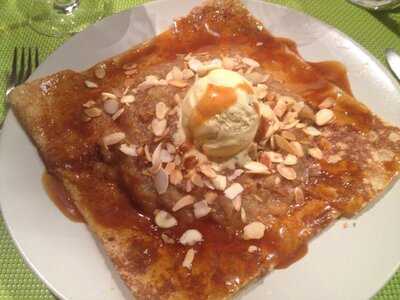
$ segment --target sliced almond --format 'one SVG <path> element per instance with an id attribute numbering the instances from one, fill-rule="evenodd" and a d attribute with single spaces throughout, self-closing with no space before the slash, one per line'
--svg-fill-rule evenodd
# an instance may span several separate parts
<path id="1" fill-rule="evenodd" d="M 277 170 L 280 175 L 285 178 L 289 180 L 295 180 L 297 176 L 295 171 L 293 168 L 284 166 L 283 164 L 278 164 L 277 166 Z"/>
<path id="2" fill-rule="evenodd" d="M 106 73 L 105 66 L 101 65 L 97 66 L 96 66 L 94 70 L 94 75 L 99 79 L 103 79 L 106 75 Z"/>
<path id="3" fill-rule="evenodd" d="M 295 134 L 289 131 L 283 131 L 279 133 L 281 134 L 280 135 L 286 139 L 290 141 L 292 141 L 296 140 L 296 136 L 294 135 Z"/>
<path id="4" fill-rule="evenodd" d="M 264 233 L 266 229 L 266 227 L 263 223 L 256 221 L 245 226 L 243 230 L 243 237 L 245 240 L 260 239 L 264 237 Z"/>
<path id="5" fill-rule="evenodd" d="M 253 161 L 252 161 L 245 163 L 244 168 L 246 169 L 248 173 L 255 174 L 270 174 L 268 167 L 261 163 Z"/>
<path id="6" fill-rule="evenodd" d="M 135 102 L 136 98 L 135 100 L 135 96 L 130 94 L 131 95 L 126 95 L 122 97 L 120 101 L 122 102 L 120 103 L 126 104 L 127 104 L 127 105 L 132 103 Z"/>
<path id="7" fill-rule="evenodd" d="M 196 186 L 201 188 L 204 187 L 204 183 L 202 178 L 198 173 L 194 173 L 191 177 L 191 179 L 190 177 L 192 183 Z"/>
<path id="8" fill-rule="evenodd" d="M 101 93 L 102 97 L 103 100 L 112 99 L 117 99 L 119 98 L 115 95 L 111 93 L 107 92 L 103 92 Z"/>
<path id="9" fill-rule="evenodd" d="M 321 150 L 317 147 L 313 147 L 315 148 L 309 148 L 308 150 L 308 154 L 312 157 L 318 160 L 321 160 L 323 158 L 323 154 Z"/>
<path id="10" fill-rule="evenodd" d="M 103 138 L 103 142 L 106 147 L 116 144 L 117 144 L 126 138 L 126 134 L 122 132 L 116 132 L 111 134 L 110 134 L 104 137 Z"/>
<path id="11" fill-rule="evenodd" d="M 296 165 L 298 161 L 297 157 L 295 155 L 289 154 L 285 157 L 285 158 L 283 162 L 284 164 L 289 166 Z"/>
<path id="12" fill-rule="evenodd" d="M 160 120 L 158 119 L 153 119 L 152 123 L 151 123 L 153 134 L 156 136 L 162 136 L 164 132 L 166 129 L 167 124 L 167 120 L 165 119 Z"/>
<path id="13" fill-rule="evenodd" d="M 153 177 L 153 179 L 154 185 L 158 194 L 162 194 L 166 192 L 168 188 L 169 181 L 169 177 L 165 170 L 161 168 Z"/>
<path id="14" fill-rule="evenodd" d="M 233 173 L 232 174 L 228 176 L 228 180 L 231 181 L 233 181 L 239 177 L 244 173 L 244 170 L 240 169 L 235 169 Z"/>
<path id="15" fill-rule="evenodd" d="M 279 99 L 275 106 L 273 110 L 274 114 L 279 118 L 281 118 L 285 113 L 287 109 L 287 105 L 285 101 L 281 99 Z"/>
<path id="16" fill-rule="evenodd" d="M 121 108 L 113 114 L 111 118 L 115 121 L 116 120 L 124 113 L 125 109 L 126 108 Z"/>
<path id="17" fill-rule="evenodd" d="M 227 185 L 227 180 L 226 176 L 221 175 L 217 175 L 216 177 L 211 179 L 212 183 L 216 189 L 221 191 L 225 190 L 225 189 Z"/>
<path id="18" fill-rule="evenodd" d="M 102 110 L 96 107 L 92 107 L 90 108 L 84 109 L 84 113 L 89 117 L 93 118 L 98 117 L 102 115 Z"/>
<path id="19" fill-rule="evenodd" d="M 191 195 L 186 195 L 179 199 L 175 204 L 172 209 L 173 212 L 175 212 L 185 207 L 193 204 L 195 200 L 195 198 Z"/>
<path id="20" fill-rule="evenodd" d="M 328 109 L 333 107 L 336 101 L 331 97 L 329 97 L 327 98 L 321 102 L 318 106 L 320 109 Z"/>
<path id="21" fill-rule="evenodd" d="M 203 63 L 199 60 L 195 58 L 190 58 L 188 61 L 188 65 L 190 69 L 191 69 L 195 72 L 197 72 L 203 65 Z"/>
<path id="22" fill-rule="evenodd" d="M 176 185 L 180 184 L 181 183 L 183 179 L 183 175 L 180 169 L 175 169 L 171 172 L 170 176 L 170 180 L 171 184 Z"/>
<path id="23" fill-rule="evenodd" d="M 236 211 L 240 211 L 241 207 L 242 199 L 241 200 L 241 195 L 238 196 L 232 200 L 232 203 L 233 207 Z"/>
<path id="24" fill-rule="evenodd" d="M 209 164 L 203 164 L 199 166 L 199 168 L 200 172 L 206 176 L 206 177 L 210 178 L 214 178 L 218 175 L 216 173 Z"/>
<path id="25" fill-rule="evenodd" d="M 160 156 L 160 155 L 162 148 L 162 143 L 160 143 L 155 149 L 153 153 L 151 158 L 152 166 L 149 171 L 154 174 L 158 172 L 160 170 L 162 162 Z"/>
<path id="26" fill-rule="evenodd" d="M 175 87 L 179 88 L 183 88 L 187 86 L 188 86 L 188 82 L 187 82 L 183 80 L 171 80 L 167 82 L 169 83 L 168 84 Z"/>
<path id="27" fill-rule="evenodd" d="M 299 187 L 295 187 L 294 191 L 294 195 L 295 201 L 297 204 L 301 204 L 304 203 L 304 195 L 303 190 Z"/>
<path id="28" fill-rule="evenodd" d="M 166 229 L 166 228 L 170 228 L 176 226 L 178 223 L 176 219 L 176 218 L 166 211 L 162 210 L 161 210 L 157 212 L 155 216 L 155 222 L 158 227 Z"/>
<path id="29" fill-rule="evenodd" d="M 90 100 L 88 101 L 82 105 L 83 107 L 88 108 L 92 107 L 97 104 L 96 103 L 96 102 L 92 100 Z"/>
<path id="30" fill-rule="evenodd" d="M 279 152 L 267 151 L 269 152 L 264 152 L 268 157 L 271 162 L 275 163 L 279 163 L 283 162 L 284 159 L 283 158 L 282 154 L 278 153 Z"/>
<path id="31" fill-rule="evenodd" d="M 98 84 L 97 84 L 94 82 L 88 80 L 84 80 L 86 81 L 84 82 L 86 86 L 86 87 L 91 88 L 97 88 L 99 87 Z"/>
<path id="32" fill-rule="evenodd" d="M 160 155 L 161 162 L 166 163 L 172 162 L 174 158 L 173 157 L 166 149 L 162 149 Z"/>
<path id="33" fill-rule="evenodd" d="M 196 229 L 189 229 L 185 231 L 180 238 L 179 241 L 182 245 L 188 246 L 192 246 L 199 242 L 203 241 L 203 237 L 201 233 Z"/>
<path id="34" fill-rule="evenodd" d="M 306 104 L 304 104 L 303 107 L 299 113 L 299 117 L 302 119 L 306 119 L 314 121 L 313 120 L 315 119 L 315 115 L 314 112 L 312 108 Z"/>
<path id="35" fill-rule="evenodd" d="M 293 150 L 293 153 L 292 154 L 296 155 L 298 157 L 303 157 L 304 155 L 304 151 L 302 146 L 299 142 L 295 141 L 294 141 L 290 143 Z"/>
<path id="36" fill-rule="evenodd" d="M 197 219 L 201 218 L 207 215 L 211 212 L 211 208 L 208 206 L 208 202 L 204 200 L 197 202 L 193 205 L 194 209 L 194 214 Z"/>
<path id="37" fill-rule="evenodd" d="M 176 148 L 173 144 L 169 143 L 167 143 L 166 146 L 167 151 L 171 154 L 174 154 L 176 152 Z"/>
<path id="38" fill-rule="evenodd" d="M 243 223 L 247 223 L 247 215 L 245 209 L 242 207 L 240 211 L 241 220 Z"/>
<path id="39" fill-rule="evenodd" d="M 168 110 L 169 110 L 167 106 L 164 102 L 158 102 L 155 107 L 156 117 L 161 120 L 164 119 L 167 114 Z"/>
<path id="40" fill-rule="evenodd" d="M 104 111 L 108 114 L 112 115 L 116 113 L 118 110 L 119 106 L 119 102 L 117 100 L 113 99 L 109 99 L 105 101 L 103 105 Z"/>
<path id="41" fill-rule="evenodd" d="M 328 109 L 322 109 L 318 111 L 315 116 L 315 123 L 319 126 L 323 126 L 327 124 L 334 118 L 334 114 L 332 110 Z"/>
<path id="42" fill-rule="evenodd" d="M 193 188 L 193 184 L 192 184 L 191 180 L 187 180 L 185 185 L 185 189 L 187 193 L 191 192 Z"/>
<path id="43" fill-rule="evenodd" d="M 254 93 L 257 99 L 264 99 L 266 96 L 268 92 L 268 86 L 264 84 L 257 84 L 257 85 L 254 89 Z"/>
<path id="44" fill-rule="evenodd" d="M 138 156 L 137 150 L 136 146 L 132 145 L 125 144 L 121 144 L 119 149 L 120 149 L 121 152 L 129 156 L 135 157 Z"/>
<path id="45" fill-rule="evenodd" d="M 196 253 L 196 250 L 192 249 L 189 249 L 186 254 L 182 263 L 182 266 L 188 269 L 189 270 L 193 269 L 192 268 L 193 261 Z"/>
<path id="46" fill-rule="evenodd" d="M 209 204 L 211 204 L 217 199 L 218 195 L 217 193 L 213 192 L 207 192 L 204 197 L 204 200 Z"/>
<path id="47" fill-rule="evenodd" d="M 305 128 L 303 128 L 303 132 L 308 135 L 313 137 L 318 136 L 322 135 L 321 134 L 321 132 L 317 129 L 315 127 L 309 126 Z"/>
<path id="48" fill-rule="evenodd" d="M 291 154 L 292 154 L 296 155 L 295 151 L 293 148 L 292 144 L 289 142 L 284 138 L 279 135 L 275 135 L 273 136 L 277 146 L 282 150 L 283 150 Z"/>
<path id="49" fill-rule="evenodd" d="M 169 244 L 174 244 L 175 242 L 176 241 L 167 235 L 168 234 L 162 233 L 161 235 L 161 239 L 162 239 L 164 243 Z"/>
<path id="50" fill-rule="evenodd" d="M 245 58 L 242 58 L 242 62 L 250 67 L 255 68 L 259 67 L 261 65 L 258 62 L 253 59 L 247 57 L 243 57 Z"/>
<path id="51" fill-rule="evenodd" d="M 239 183 L 234 183 L 224 191 L 225 196 L 230 199 L 232 200 L 242 193 L 244 190 L 243 186 Z"/>
<path id="52" fill-rule="evenodd" d="M 171 173 L 175 170 L 176 166 L 174 162 L 171 162 L 167 163 L 167 164 L 164 169 L 169 175 L 170 177 L 170 181 L 172 184 L 171 179 Z"/>

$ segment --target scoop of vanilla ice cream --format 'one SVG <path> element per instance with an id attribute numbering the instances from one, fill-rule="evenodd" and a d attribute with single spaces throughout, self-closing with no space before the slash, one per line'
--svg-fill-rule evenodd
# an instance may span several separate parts
<path id="1" fill-rule="evenodd" d="M 182 106 L 182 125 L 186 134 L 199 149 L 210 158 L 221 159 L 229 158 L 245 149 L 252 143 L 258 129 L 260 117 L 254 106 L 255 98 L 252 86 L 243 76 L 236 72 L 222 69 L 216 69 L 196 81 L 186 94 Z"/>

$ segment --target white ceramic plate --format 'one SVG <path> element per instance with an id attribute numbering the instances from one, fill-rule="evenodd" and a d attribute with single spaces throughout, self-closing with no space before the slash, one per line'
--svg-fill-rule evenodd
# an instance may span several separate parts
<path id="1" fill-rule="evenodd" d="M 72 223 L 64 217 L 47 197 L 41 185 L 41 177 L 44 167 L 36 151 L 11 112 L 6 121 L 0 140 L 0 203 L 7 226 L 17 246 L 28 264 L 57 296 L 63 299 L 74 300 L 117 300 L 129 298 L 129 294 L 85 225 Z M 312 242 L 307 256 L 287 269 L 277 271 L 241 294 L 242 299 L 309 300 L 320 299 L 363 300 L 372 297 L 394 273 L 400 262 L 400 216 L 400 184 L 396 183 L 373 208 L 363 213 L 361 217 L 350 221 L 340 221 Z M 386 69 L 362 47 L 337 30 L 315 19 L 293 10 L 259 1 L 244 1 L 252 13 L 261 20 L 273 34 L 288 37 L 296 41 L 303 56 L 310 61 L 339 60 L 347 66 L 354 94 L 374 111 L 387 120 L 400 126 L 400 88 Z M 38 78 L 66 68 L 82 71 L 101 60 L 119 53 L 141 42 L 166 29 L 175 17 L 182 16 L 201 1 L 189 0 L 169 0 L 153 2 L 107 18 L 75 36 L 58 49 L 37 69 L 32 78 Z M 343 229 L 343 222 L 349 223 L 349 228 Z M 353 221 L 358 225 L 352 226 Z"/>

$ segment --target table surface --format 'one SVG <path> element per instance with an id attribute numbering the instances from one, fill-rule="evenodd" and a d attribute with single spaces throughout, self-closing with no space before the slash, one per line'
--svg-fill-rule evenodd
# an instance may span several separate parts
<path id="1" fill-rule="evenodd" d="M 400 51 L 400 8 L 387 12 L 369 12 L 352 5 L 343 0 L 272 0 L 271 2 L 287 6 L 306 13 L 334 26 L 347 34 L 366 48 L 384 64 L 384 50 L 389 47 L 394 48 Z M 7 75 L 10 69 L 13 50 L 15 46 L 39 46 L 42 61 L 53 51 L 64 42 L 67 38 L 53 38 L 40 35 L 31 30 L 24 14 L 24 9 L 21 9 L 21 3 L 26 1 L 8 0 L 0 0 L 0 91 L 4 91 Z M 0 214 L 0 300 L 20 300 L 27 299 L 32 300 L 55 299 L 40 281 L 26 266 L 11 240 Z M 378 300 L 400 300 L 400 270 L 373 299 Z M 145 0 L 115 0 L 108 3 L 108 13 L 113 14 L 148 1 Z M 0 121 L 5 114 L 3 99 L 0 98 Z"/>

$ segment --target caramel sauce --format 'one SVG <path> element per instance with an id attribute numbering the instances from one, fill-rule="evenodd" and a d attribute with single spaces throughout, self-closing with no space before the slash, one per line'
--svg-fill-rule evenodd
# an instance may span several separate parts
<path id="1" fill-rule="evenodd" d="M 42 175 L 42 182 L 47 194 L 51 200 L 63 214 L 66 217 L 70 220 L 74 222 L 85 222 L 85 221 L 77 208 L 68 194 L 63 185 L 60 181 L 53 176 L 46 172 Z"/>
<path id="2" fill-rule="evenodd" d="M 205 122 L 214 116 L 223 112 L 231 106 L 235 104 L 237 99 L 235 89 L 230 87 L 218 86 L 209 83 L 206 91 L 196 106 L 192 114 L 190 122 L 190 128 L 196 128 L 200 126 Z"/>

